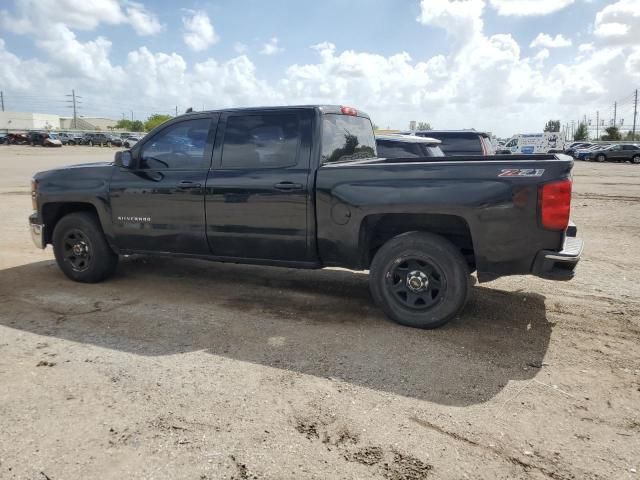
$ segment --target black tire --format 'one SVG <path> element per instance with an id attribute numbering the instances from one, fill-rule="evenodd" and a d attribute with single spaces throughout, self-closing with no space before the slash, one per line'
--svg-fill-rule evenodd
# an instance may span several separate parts
<path id="1" fill-rule="evenodd" d="M 90 140 L 88 143 L 89 144 L 87 145 L 92 147 L 94 145 L 93 141 Z"/>
<path id="2" fill-rule="evenodd" d="M 371 264 L 369 280 L 371 293 L 375 302 L 380 306 L 388 317 L 398 323 L 407 326 L 428 329 L 440 327 L 456 316 L 463 308 L 470 292 L 470 273 L 467 263 L 457 248 L 443 237 L 425 232 L 408 232 L 391 239 L 378 250 Z M 415 281 L 418 282 L 418 291 L 408 285 Z"/>
<path id="3" fill-rule="evenodd" d="M 53 248 L 56 260 L 59 267 L 67 277 L 74 281 L 86 283 L 97 283 L 111 276 L 115 271 L 118 261 L 118 256 L 109 246 L 97 218 L 94 214 L 86 212 L 76 212 L 68 215 L 59 220 L 53 232 Z"/>
<path id="4" fill-rule="evenodd" d="M 640 164 L 640 155 L 636 155 L 632 157 L 631 162 L 631 163 L 636 164 Z"/>
<path id="5" fill-rule="evenodd" d="M 605 162 L 607 160 L 605 155 L 603 154 L 599 154 L 596 156 L 596 160 L 599 162 Z"/>

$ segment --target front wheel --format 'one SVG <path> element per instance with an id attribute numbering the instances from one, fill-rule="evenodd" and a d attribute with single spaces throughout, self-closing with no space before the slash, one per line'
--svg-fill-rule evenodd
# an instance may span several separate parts
<path id="1" fill-rule="evenodd" d="M 109 246 L 102 230 L 95 215 L 87 212 L 75 212 L 64 217 L 56 224 L 53 234 L 53 248 L 56 261 L 59 267 L 67 277 L 77 282 L 90 283 L 100 282 L 113 274 L 118 262 L 118 256 Z"/>
<path id="2" fill-rule="evenodd" d="M 597 154 L 596 160 L 599 162 L 605 162 L 606 160 L 606 156 L 603 154 L 599 154 L 598 156 Z"/>
<path id="3" fill-rule="evenodd" d="M 464 258 L 456 247 L 444 238 L 433 234 L 421 232 L 410 232 L 398 236 L 389 241 L 378 250 L 370 266 L 370 290 L 375 302 L 380 306 L 388 317 L 400 324 L 413 327 L 429 329 L 436 328 L 445 324 L 457 315 L 465 305 L 470 291 L 470 278 L 468 266 Z"/>
<path id="4" fill-rule="evenodd" d="M 634 157 L 633 155 L 631 162 L 634 164 L 640 164 L 640 155 L 635 155 Z"/>

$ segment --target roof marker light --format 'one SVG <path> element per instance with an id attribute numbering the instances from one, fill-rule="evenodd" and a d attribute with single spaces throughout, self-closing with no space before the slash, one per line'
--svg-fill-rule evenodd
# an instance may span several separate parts
<path id="1" fill-rule="evenodd" d="M 352 107 L 342 106 L 341 109 L 341 113 L 345 115 L 356 116 L 357 116 L 357 111 L 356 109 Z"/>

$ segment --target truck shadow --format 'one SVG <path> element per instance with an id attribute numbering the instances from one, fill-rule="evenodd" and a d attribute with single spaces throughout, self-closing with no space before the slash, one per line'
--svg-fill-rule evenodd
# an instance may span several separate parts
<path id="1" fill-rule="evenodd" d="M 402 327 L 388 321 L 370 299 L 366 274 L 340 270 L 308 271 L 215 263 L 193 260 L 134 257 L 123 260 L 114 279 L 99 285 L 76 284 L 65 279 L 51 260 L 0 271 L 0 326 L 141 355 L 167 355 L 203 350 L 215 355 L 304 374 L 335 379 L 368 388 L 448 405 L 464 406 L 484 402 L 496 395 L 511 380 L 534 378 L 548 348 L 553 325 L 546 319 L 545 298 L 539 294 L 510 292 L 475 286 L 465 312 L 441 329 L 426 331 Z"/>

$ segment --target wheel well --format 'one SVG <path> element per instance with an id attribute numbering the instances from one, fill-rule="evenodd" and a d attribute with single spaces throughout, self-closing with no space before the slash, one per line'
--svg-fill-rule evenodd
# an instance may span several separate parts
<path id="1" fill-rule="evenodd" d="M 475 270 L 475 259 L 472 238 L 467 222 L 463 218 L 453 215 L 431 214 L 381 214 L 366 217 L 362 223 L 360 233 L 360 244 L 364 246 L 361 250 L 364 256 L 362 260 L 364 266 L 368 268 L 376 252 L 384 243 L 400 234 L 412 231 L 419 231 L 433 233 L 444 237 L 456 246 L 467 261 L 471 270 Z"/>
<path id="2" fill-rule="evenodd" d="M 52 237 L 55 227 L 59 220 L 70 213 L 81 212 L 89 212 L 95 214 L 96 218 L 98 218 L 97 210 L 91 203 L 69 202 L 53 202 L 43 205 L 42 212 L 43 222 L 45 226 L 45 241 L 47 244 L 52 242 Z"/>

